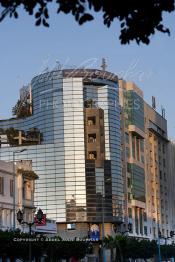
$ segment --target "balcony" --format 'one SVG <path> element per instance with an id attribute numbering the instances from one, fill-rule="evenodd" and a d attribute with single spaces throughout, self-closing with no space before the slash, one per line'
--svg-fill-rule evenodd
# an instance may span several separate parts
<path id="1" fill-rule="evenodd" d="M 96 123 L 96 117 L 94 116 L 90 116 L 92 117 L 88 117 L 87 121 L 87 125 L 90 126 L 94 126 Z"/>
<path id="2" fill-rule="evenodd" d="M 88 134 L 88 143 L 96 143 L 96 134 Z"/>
<path id="3" fill-rule="evenodd" d="M 142 137 L 140 138 L 145 138 L 145 133 L 137 127 L 134 125 L 129 125 L 128 128 L 129 132 L 131 132 L 137 135 L 138 136 Z"/>
<path id="4" fill-rule="evenodd" d="M 88 159 L 92 160 L 96 160 L 97 158 L 97 152 L 95 151 L 91 151 L 93 152 L 89 152 L 88 155 Z"/>

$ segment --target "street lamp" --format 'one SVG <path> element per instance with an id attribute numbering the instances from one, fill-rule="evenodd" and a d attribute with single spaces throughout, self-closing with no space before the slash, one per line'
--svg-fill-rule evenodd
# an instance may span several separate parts
<path id="1" fill-rule="evenodd" d="M 35 221 L 29 222 L 23 221 L 24 217 L 24 212 L 23 214 L 22 210 L 19 209 L 16 215 L 17 215 L 17 219 L 20 225 L 21 224 L 25 224 L 29 226 L 29 235 L 31 235 L 31 229 L 32 227 L 35 223 Z M 42 222 L 44 215 L 42 210 L 40 209 L 39 209 L 36 215 L 37 222 L 38 224 L 42 224 Z"/>
<path id="2" fill-rule="evenodd" d="M 35 221 L 29 222 L 23 221 L 24 217 L 24 213 L 19 209 L 17 213 L 17 219 L 20 225 L 21 224 L 26 224 L 29 228 L 29 236 L 31 236 L 32 231 L 32 227 L 35 223 Z M 40 209 L 39 209 L 36 215 L 37 222 L 38 224 L 42 224 L 43 216 L 44 218 L 43 211 Z M 32 257 L 31 246 L 31 242 L 29 239 L 29 262 L 32 262 Z"/>
<path id="3" fill-rule="evenodd" d="M 158 248 L 158 258 L 159 262 L 161 262 L 161 255 L 160 242 L 161 234 L 159 226 L 159 222 L 157 226 L 158 226 L 158 238 L 157 242 Z"/>
<path id="4" fill-rule="evenodd" d="M 16 179 L 15 164 L 15 155 L 21 153 L 25 151 L 27 151 L 27 149 L 21 149 L 23 150 L 19 150 L 13 151 L 13 229 L 15 232 L 16 224 L 16 215 L 15 217 L 16 209 Z"/>

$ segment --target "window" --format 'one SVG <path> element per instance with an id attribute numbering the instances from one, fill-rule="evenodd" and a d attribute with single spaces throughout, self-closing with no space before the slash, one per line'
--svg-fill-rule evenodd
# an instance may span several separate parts
<path id="1" fill-rule="evenodd" d="M 143 216 L 142 209 L 139 209 L 139 213 L 140 227 L 140 234 L 143 235 Z"/>
<path id="2" fill-rule="evenodd" d="M 163 192 L 163 188 L 161 184 L 160 186 L 160 192 L 162 195 Z"/>
<path id="3" fill-rule="evenodd" d="M 168 224 L 168 216 L 166 214 L 166 224 Z"/>
<path id="4" fill-rule="evenodd" d="M 154 239 L 156 236 L 156 229 L 157 228 L 153 227 L 153 233 Z"/>
<path id="5" fill-rule="evenodd" d="M 159 174 L 161 180 L 162 178 L 162 171 L 160 169 Z"/>
<path id="6" fill-rule="evenodd" d="M 129 158 L 130 156 L 130 152 L 128 147 L 126 147 L 126 157 Z"/>
<path id="7" fill-rule="evenodd" d="M 139 233 L 139 229 L 138 226 L 139 228 L 139 224 L 138 217 L 137 208 L 135 206 L 135 231 L 137 235 Z"/>
<path id="8" fill-rule="evenodd" d="M 125 139 L 126 143 L 130 144 L 129 143 L 129 137 L 128 133 L 125 133 Z"/>
<path id="9" fill-rule="evenodd" d="M 147 221 L 147 216 L 146 212 L 143 212 L 143 217 L 144 221 Z"/>
<path id="10" fill-rule="evenodd" d="M 162 198 L 161 201 L 161 209 L 164 209 L 164 202 Z"/>
<path id="11" fill-rule="evenodd" d="M 167 237 L 169 237 L 169 230 L 167 230 Z"/>
<path id="12" fill-rule="evenodd" d="M 132 169 L 131 168 L 131 164 L 129 163 L 127 163 L 127 172 L 130 173 L 131 173 Z"/>
<path id="13" fill-rule="evenodd" d="M 73 224 L 67 224 L 67 230 L 75 230 L 76 228 L 76 224 L 72 223 Z"/>
<path id="14" fill-rule="evenodd" d="M 162 148 L 163 153 L 165 153 L 165 145 L 163 143 Z"/>
<path id="15" fill-rule="evenodd" d="M 127 184 L 129 188 L 131 185 L 131 178 L 128 177 L 127 180 Z"/>
<path id="16" fill-rule="evenodd" d="M 90 152 L 89 153 L 89 159 L 96 159 L 97 157 L 97 152 L 96 151 L 92 151 Z"/>
<path id="17" fill-rule="evenodd" d="M 128 217 L 132 219 L 132 208 L 128 208 Z"/>
<path id="18" fill-rule="evenodd" d="M 31 186 L 30 181 L 25 181 L 24 179 L 23 186 L 23 197 L 24 199 L 31 200 L 32 196 Z"/>
<path id="19" fill-rule="evenodd" d="M 144 140 L 142 139 L 140 139 L 140 151 L 143 152 L 144 152 Z"/>
<path id="20" fill-rule="evenodd" d="M 4 192 L 4 178 L 2 177 L 0 177 L 0 194 L 3 194 Z"/>
<path id="21" fill-rule="evenodd" d="M 144 226 L 144 233 L 147 237 L 147 226 Z"/>
<path id="22" fill-rule="evenodd" d="M 136 138 L 136 144 L 137 156 L 137 160 L 140 161 L 140 139 L 138 138 Z"/>
<path id="23" fill-rule="evenodd" d="M 165 220 L 164 215 L 163 213 L 161 216 L 162 221 L 161 221 L 163 225 L 165 223 L 164 218 Z"/>
<path id="24" fill-rule="evenodd" d="M 132 156 L 135 160 L 135 138 L 136 137 L 132 136 Z"/>
<path id="25" fill-rule="evenodd" d="M 128 193 L 128 201 L 130 204 L 132 197 L 131 193 Z"/>
<path id="26" fill-rule="evenodd" d="M 164 181 L 166 181 L 166 173 L 164 173 Z"/>
<path id="27" fill-rule="evenodd" d="M 2 210 L 0 210 L 0 226 L 2 226 L 3 221 L 3 217 Z"/>
<path id="28" fill-rule="evenodd" d="M 88 134 L 88 143 L 95 143 L 96 141 L 96 134 Z"/>
<path id="29" fill-rule="evenodd" d="M 10 183 L 10 196 L 13 197 L 14 191 L 13 184 L 13 180 L 11 178 Z"/>
<path id="30" fill-rule="evenodd" d="M 96 123 L 96 117 L 94 116 L 90 117 L 89 116 L 87 122 L 88 126 L 95 125 Z"/>

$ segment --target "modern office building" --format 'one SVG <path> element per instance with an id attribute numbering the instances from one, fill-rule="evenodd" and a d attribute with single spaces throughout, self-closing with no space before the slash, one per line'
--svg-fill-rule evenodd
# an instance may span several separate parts
<path id="1" fill-rule="evenodd" d="M 102 230 L 102 224 L 105 225 L 105 233 L 111 234 L 113 224 L 120 224 L 123 220 L 123 205 L 124 201 L 123 192 L 123 180 L 121 166 L 121 149 L 120 114 L 118 84 L 118 79 L 116 75 L 105 71 L 86 69 L 69 70 L 62 70 L 54 71 L 37 76 L 33 78 L 29 87 L 22 88 L 20 100 L 12 110 L 17 117 L 0 121 L 1 135 L 3 139 L 0 150 L 0 160 L 12 160 L 14 150 L 25 148 L 27 150 L 15 155 L 16 160 L 24 159 L 32 160 L 33 170 L 38 174 L 39 178 L 36 182 L 35 205 L 43 210 L 46 214 L 48 218 L 56 220 L 58 224 L 58 231 L 60 235 L 69 234 L 68 230 L 74 228 L 74 236 L 88 236 L 88 232 L 94 224 Z"/>
<path id="2" fill-rule="evenodd" d="M 20 161 L 15 163 L 15 170 L 13 164 L 14 163 L 5 162 L 0 160 L 0 230 L 5 230 L 14 228 L 14 203 L 16 212 L 18 209 L 23 210 L 24 216 L 24 221 L 29 222 L 33 221 L 33 217 L 35 212 L 34 199 L 35 180 L 37 179 L 37 175 L 32 171 L 31 165 L 31 161 Z M 14 171 L 15 173 L 15 191 L 14 188 Z M 18 228 L 19 226 L 16 219 L 15 223 Z M 14 202 L 15 199 L 15 204 Z M 15 216 L 16 218 L 16 213 Z"/>

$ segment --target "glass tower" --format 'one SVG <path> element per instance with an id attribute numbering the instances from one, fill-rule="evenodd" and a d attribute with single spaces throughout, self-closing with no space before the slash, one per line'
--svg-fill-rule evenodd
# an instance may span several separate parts
<path id="1" fill-rule="evenodd" d="M 75 222 L 101 222 L 103 214 L 106 222 L 117 222 L 122 219 L 123 213 L 123 181 L 121 167 L 121 145 L 120 122 L 120 112 L 118 92 L 118 80 L 117 76 L 111 73 L 104 71 L 89 69 L 66 69 L 46 73 L 33 78 L 30 85 L 30 115 L 3 120 L 0 121 L 0 160 L 12 161 L 14 150 L 25 148 L 28 150 L 16 155 L 16 160 L 32 160 L 32 167 L 39 177 L 36 182 L 35 205 L 43 210 L 49 218 L 54 219 L 58 222 L 62 223 Z M 18 109 L 22 109 L 25 105 L 23 101 Z"/>

